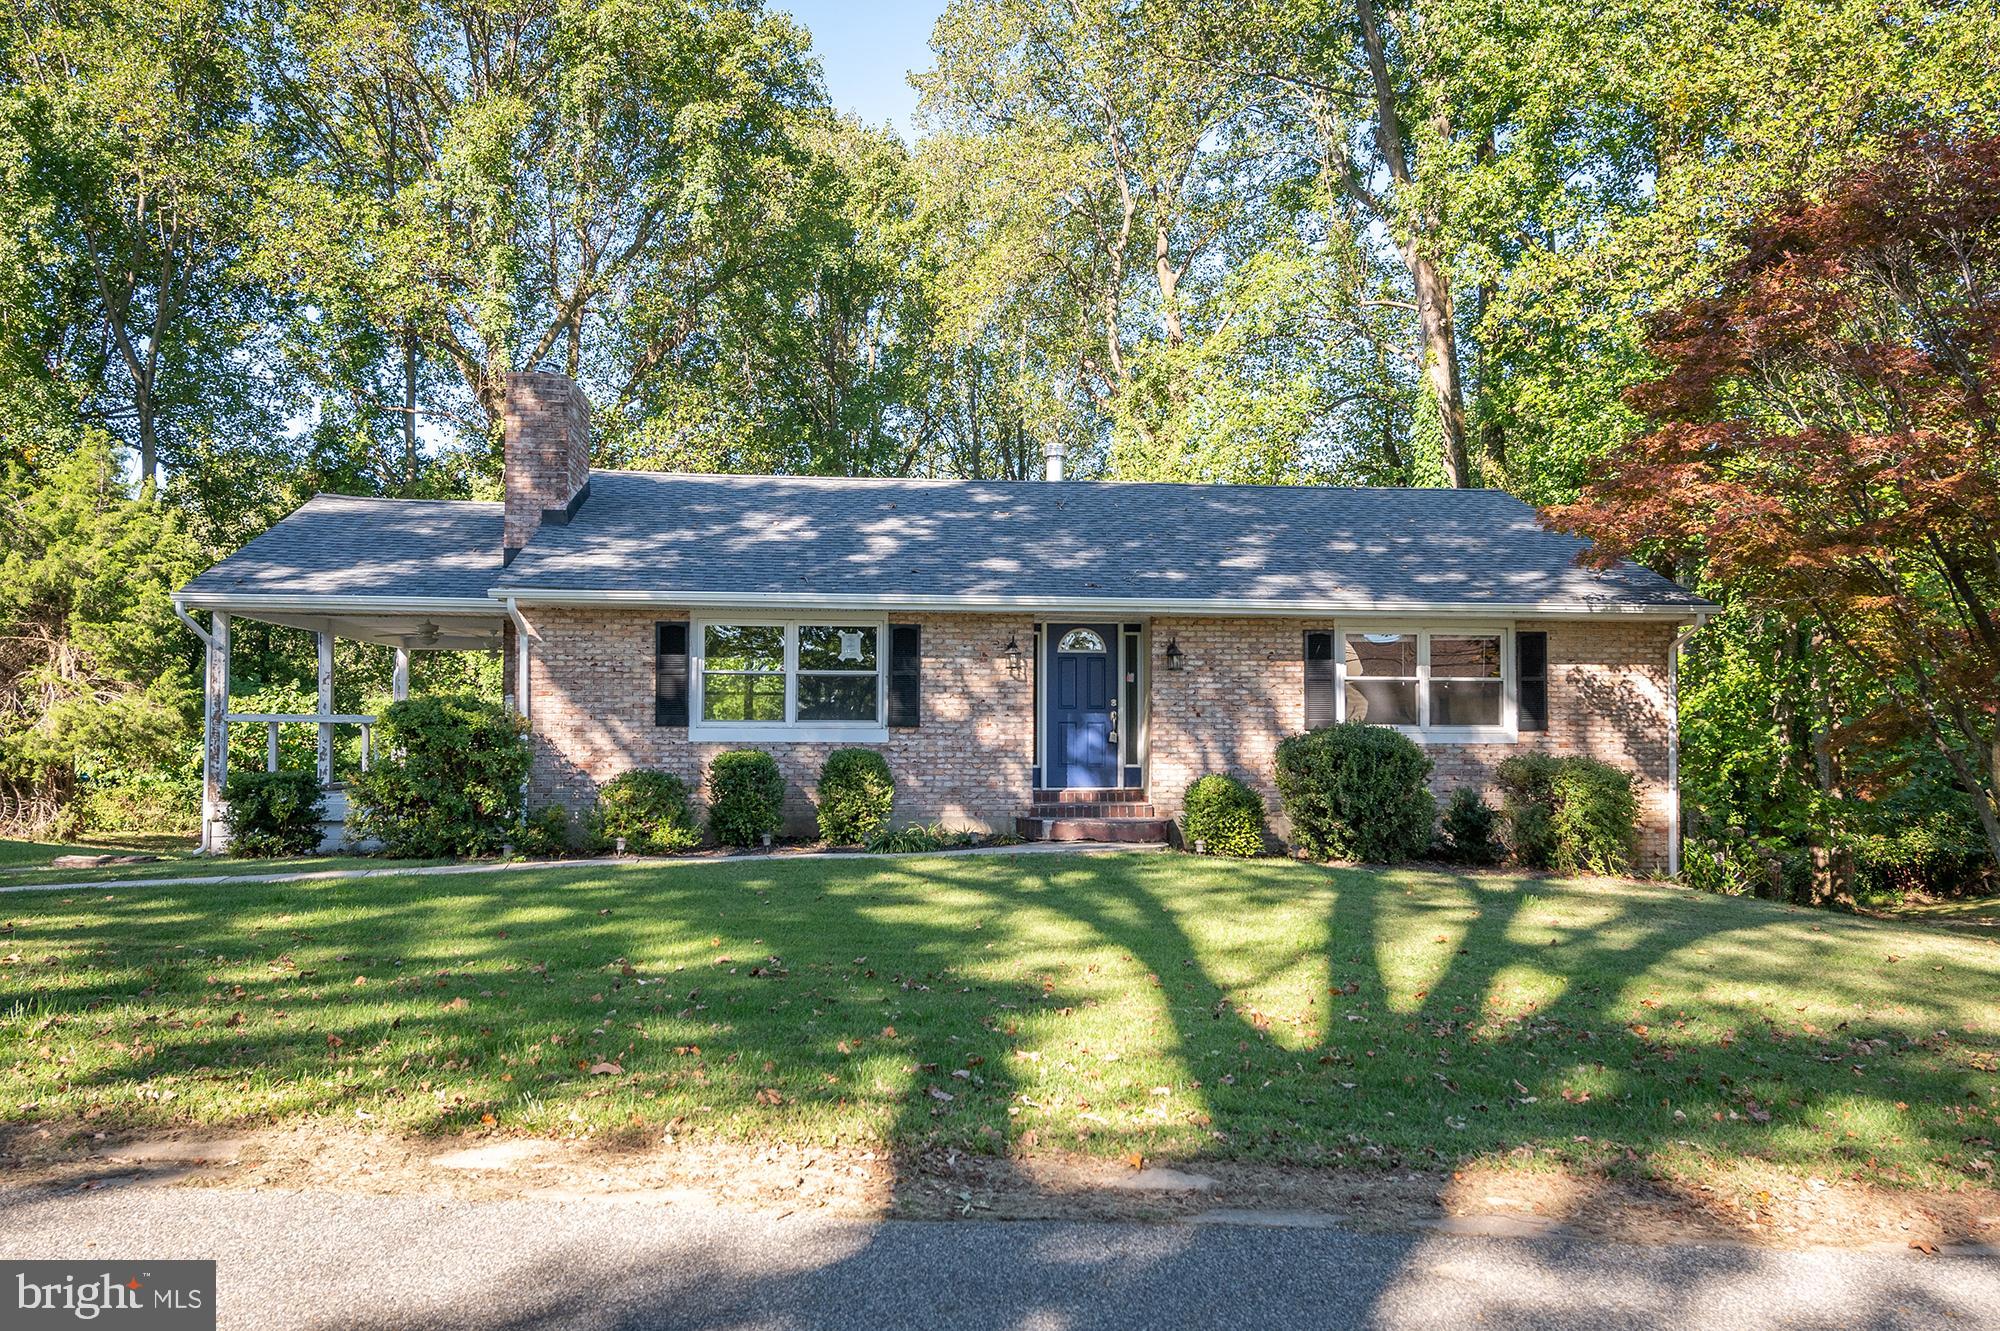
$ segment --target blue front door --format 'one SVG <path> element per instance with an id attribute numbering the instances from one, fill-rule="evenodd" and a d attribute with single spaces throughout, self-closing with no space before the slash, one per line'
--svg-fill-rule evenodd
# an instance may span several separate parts
<path id="1" fill-rule="evenodd" d="M 1105 788 L 1119 786 L 1115 702 L 1116 692 L 1115 653 L 1118 635 L 1114 625 L 1057 625 L 1049 626 L 1050 686 L 1047 692 L 1050 762 L 1049 785 L 1061 787 Z"/>

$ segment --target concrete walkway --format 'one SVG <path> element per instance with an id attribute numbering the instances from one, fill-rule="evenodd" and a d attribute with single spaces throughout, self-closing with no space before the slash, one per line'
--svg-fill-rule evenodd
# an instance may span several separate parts
<path id="1" fill-rule="evenodd" d="M 737 1213 L 699 1201 L 668 1203 L 583 1197 L 490 1201 L 107 1184 L 90 1191 L 0 1188 L 0 1258 L 216 1259 L 220 1327 L 260 1331 L 661 1331 L 666 1328 L 838 1329 L 842 1331 L 1096 1331 L 1181 1328 L 1313 1331 L 1725 1331 L 2000 1327 L 2000 1262 L 1982 1258 L 1829 1250 L 1775 1251 L 1728 1244 L 1643 1247 L 1563 1238 L 1519 1239 L 1176 1223 L 880 1222 Z"/>
<path id="2" fill-rule="evenodd" d="M 898 855 L 861 851 L 777 851 L 726 855 L 667 857 L 607 857 L 560 860 L 494 861 L 418 867 L 361 867 L 273 873 L 246 873 L 143 878 L 84 880 L 0 886 L 0 894 L 111 889 L 242 884 L 277 884 L 342 879 L 462 875 L 591 868 L 663 868 L 865 859 L 881 861 L 903 858 L 935 858 L 1008 855 L 1085 854 L 1164 851 L 1167 846 L 1081 842 L 1033 842 L 1002 846 L 981 846 Z"/>

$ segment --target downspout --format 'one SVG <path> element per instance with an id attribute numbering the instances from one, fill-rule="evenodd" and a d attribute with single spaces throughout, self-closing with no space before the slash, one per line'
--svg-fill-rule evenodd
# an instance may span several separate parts
<path id="1" fill-rule="evenodd" d="M 514 597 L 506 598 L 506 610 L 517 631 L 516 701 L 517 709 L 523 720 L 531 720 L 530 698 L 531 694 L 529 673 L 530 665 L 530 631 Z"/>
<path id="2" fill-rule="evenodd" d="M 1667 695 L 1669 718 L 1668 753 L 1668 878 L 1679 879 L 1682 859 L 1682 815 L 1679 771 L 1680 761 L 1679 664 L 1683 647 L 1707 622 L 1708 614 L 1697 614 L 1694 624 L 1680 629 L 1673 640 L 1669 654 Z"/>
<path id="3" fill-rule="evenodd" d="M 516 708 L 523 721 L 531 723 L 530 702 L 531 691 L 529 674 L 530 664 L 530 631 L 514 597 L 506 598 L 506 610 L 516 630 L 518 653 L 516 671 Z M 525 812 L 532 778 L 532 761 L 528 772 L 523 775 L 520 788 L 522 807 Z M 530 739 L 532 753 L 532 733 Z"/>
<path id="4" fill-rule="evenodd" d="M 175 616 L 209 649 L 213 649 L 214 643 L 212 634 L 186 613 L 183 601 L 179 598 L 175 598 L 172 605 Z"/>

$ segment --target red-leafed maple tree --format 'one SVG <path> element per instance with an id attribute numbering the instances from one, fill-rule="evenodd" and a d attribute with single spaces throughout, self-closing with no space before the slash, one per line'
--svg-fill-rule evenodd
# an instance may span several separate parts
<path id="1" fill-rule="evenodd" d="M 1991 854 L 2000 863 L 2000 446 L 2000 139 L 1967 140 L 1925 135 L 1907 138 L 1882 162 L 1851 172 L 1818 197 L 1783 208 L 1745 236 L 1745 252 L 1711 292 L 1655 319 L 1647 344 L 1666 372 L 1626 396 L 1654 424 L 1651 432 L 1602 461 L 1576 503 L 1547 510 L 1544 521 L 1593 540 L 1593 561 L 1633 555 L 1699 563 L 1733 600 L 1787 615 L 1879 680 L 1886 719 L 1929 736 L 1977 807 Z"/>

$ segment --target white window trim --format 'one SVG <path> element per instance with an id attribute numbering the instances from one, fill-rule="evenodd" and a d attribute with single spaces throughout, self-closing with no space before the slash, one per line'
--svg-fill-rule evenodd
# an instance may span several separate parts
<path id="1" fill-rule="evenodd" d="M 789 742 L 884 743 L 888 740 L 887 687 L 890 644 L 887 619 L 861 615 L 824 614 L 786 616 L 748 613 L 711 615 L 693 619 L 690 626 L 690 659 L 689 740 L 712 742 Z M 781 627 L 784 631 L 785 721 L 703 721 L 706 668 L 706 627 L 713 625 L 748 625 Z M 873 722 L 797 721 L 798 647 L 799 627 L 818 625 L 873 627 L 877 633 L 877 720 Z"/>
<path id="2" fill-rule="evenodd" d="M 1423 743 L 1515 743 L 1519 741 L 1517 695 L 1513 624 L 1492 622 L 1458 623 L 1362 620 L 1343 620 L 1335 623 L 1335 697 L 1336 719 L 1345 722 L 1348 673 L 1346 663 L 1346 636 L 1365 632 L 1415 634 L 1418 639 L 1417 694 L 1420 720 L 1428 722 L 1430 707 L 1430 656 L 1432 635 L 1453 636 L 1498 635 L 1500 640 L 1502 696 L 1501 724 L 1494 726 L 1433 726 L 1426 724 L 1385 726 Z"/>

